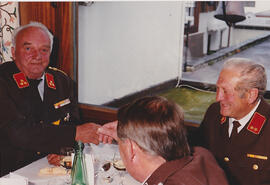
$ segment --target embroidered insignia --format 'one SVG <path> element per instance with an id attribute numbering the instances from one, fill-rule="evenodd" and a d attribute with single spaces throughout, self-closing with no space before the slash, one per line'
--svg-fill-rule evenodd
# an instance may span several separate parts
<path id="1" fill-rule="evenodd" d="M 223 116 L 220 121 L 221 125 L 222 124 L 226 121 L 226 117 L 224 116 Z"/>
<path id="2" fill-rule="evenodd" d="M 252 158 L 260 159 L 265 160 L 269 159 L 267 158 L 269 157 L 260 155 L 251 154 L 247 154 L 247 157 Z"/>
<path id="3" fill-rule="evenodd" d="M 21 73 L 17 73 L 13 75 L 13 77 L 16 82 L 18 87 L 20 88 L 24 88 L 29 86 L 29 84 L 25 75 L 23 74 L 25 73 L 19 72 Z"/>
<path id="4" fill-rule="evenodd" d="M 56 120 L 58 121 L 55 121 L 51 124 L 55 125 L 59 125 L 60 124 L 60 120 Z"/>
<path id="5" fill-rule="evenodd" d="M 257 112 L 255 112 L 247 128 L 247 130 L 248 130 L 253 133 L 255 134 L 259 134 L 266 120 L 266 118 L 262 115 Z"/>
<path id="6" fill-rule="evenodd" d="M 51 89 L 56 89 L 56 88 L 53 75 L 52 75 L 48 73 L 46 73 L 45 77 L 46 75 L 46 80 L 48 87 L 53 88 Z"/>
<path id="7" fill-rule="evenodd" d="M 57 109 L 70 103 L 71 103 L 70 99 L 66 99 L 64 100 L 63 100 L 59 102 L 54 104 L 55 109 Z"/>

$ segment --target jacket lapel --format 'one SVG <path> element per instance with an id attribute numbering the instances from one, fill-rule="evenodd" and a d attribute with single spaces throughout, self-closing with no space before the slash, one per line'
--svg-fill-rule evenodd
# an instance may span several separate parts
<path id="1" fill-rule="evenodd" d="M 266 112 L 266 106 L 268 106 L 268 105 L 264 99 L 262 97 L 260 104 L 255 112 L 249 121 L 241 131 L 238 135 L 237 142 L 238 140 L 239 146 L 245 147 L 251 144 L 258 138 L 259 138 L 264 129 L 264 125 L 267 124 L 268 120 L 266 118 L 270 116 L 270 112 Z M 241 146 L 240 144 L 241 142 Z"/>
<path id="2" fill-rule="evenodd" d="M 57 96 L 56 85 L 54 81 L 52 82 L 50 81 L 52 80 L 48 79 L 48 75 L 45 75 L 44 88 L 44 100 L 43 98 L 44 105 L 45 107 L 46 105 L 47 109 L 52 109 L 52 107 L 48 107 L 50 105 L 53 105 L 55 102 L 57 98 Z M 51 83 L 53 83 L 55 88 L 52 88 L 52 84 Z M 50 78 L 51 78 L 54 76 L 50 74 Z M 48 74 L 47 72 L 46 74 Z"/>

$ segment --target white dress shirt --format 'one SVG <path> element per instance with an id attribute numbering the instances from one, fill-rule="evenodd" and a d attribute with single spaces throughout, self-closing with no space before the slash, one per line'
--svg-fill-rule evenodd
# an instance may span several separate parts
<path id="1" fill-rule="evenodd" d="M 258 107 L 261 101 L 260 99 L 257 104 L 246 116 L 239 120 L 237 120 L 233 118 L 229 118 L 229 127 L 228 131 L 229 135 L 230 138 L 233 127 L 233 121 L 235 121 L 235 120 L 239 122 L 240 124 L 240 125 L 237 130 L 238 133 L 242 130 L 251 118 Z"/>
<path id="2" fill-rule="evenodd" d="M 44 94 L 44 81 L 45 75 L 43 74 L 41 78 L 40 77 L 41 81 L 38 86 L 39 93 L 41 97 L 41 98 L 43 102 Z"/>

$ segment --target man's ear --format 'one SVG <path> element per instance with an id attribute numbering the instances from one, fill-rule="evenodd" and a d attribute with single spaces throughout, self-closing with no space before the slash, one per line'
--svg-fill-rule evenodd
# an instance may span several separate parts
<path id="1" fill-rule="evenodd" d="M 140 149 L 136 143 L 136 142 L 133 141 L 129 139 L 127 139 L 125 140 L 126 144 L 127 150 L 129 160 L 133 161 L 138 153 Z"/>
<path id="2" fill-rule="evenodd" d="M 127 156 L 130 161 L 133 160 L 133 159 L 135 155 L 134 146 L 134 142 L 132 140 L 128 139 L 127 139 L 124 141 L 126 145 L 127 155 L 129 156 Z"/>
<path id="3" fill-rule="evenodd" d="M 259 90 L 257 88 L 253 88 L 249 90 L 248 93 L 248 103 L 250 104 L 254 103 L 257 99 L 259 94 Z"/>
<path id="4" fill-rule="evenodd" d="M 15 48 L 13 47 L 11 47 L 11 51 L 13 59 L 14 61 L 16 59 L 15 54 Z"/>

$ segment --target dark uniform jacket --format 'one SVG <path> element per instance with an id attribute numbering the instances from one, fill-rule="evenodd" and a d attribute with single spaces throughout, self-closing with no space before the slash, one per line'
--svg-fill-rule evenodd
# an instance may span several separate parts
<path id="1" fill-rule="evenodd" d="M 72 147 L 75 142 L 76 129 L 75 124 L 79 123 L 79 116 L 77 106 L 77 101 L 74 95 L 73 82 L 67 75 L 54 68 L 49 68 L 45 71 L 44 92 L 43 106 L 40 109 L 41 113 L 38 120 L 33 117 L 35 111 L 31 104 L 31 98 L 29 94 L 29 84 L 25 75 L 19 71 L 14 62 L 7 62 L 0 65 L 0 176 L 24 166 L 42 157 L 47 153 L 57 153 L 64 147 Z"/>
<path id="2" fill-rule="evenodd" d="M 219 103 L 214 103 L 208 108 L 203 121 L 199 129 L 200 141 L 204 141 L 200 144 L 207 148 L 212 152 L 223 169 L 224 169 L 229 181 L 231 185 L 270 185 L 270 125 L 269 121 L 270 115 L 270 105 L 263 99 L 262 99 L 257 109 L 250 120 L 234 139 L 233 142 L 229 140 L 228 131 L 229 118 L 220 115 L 220 107 Z"/>
<path id="3" fill-rule="evenodd" d="M 224 171 L 219 167 L 215 159 L 211 153 L 207 150 L 201 147 L 195 147 L 194 150 L 193 156 L 184 157 L 178 160 L 174 160 L 163 164 L 157 169 L 153 173 L 147 180 L 143 185 L 228 185 L 225 175 Z"/>

